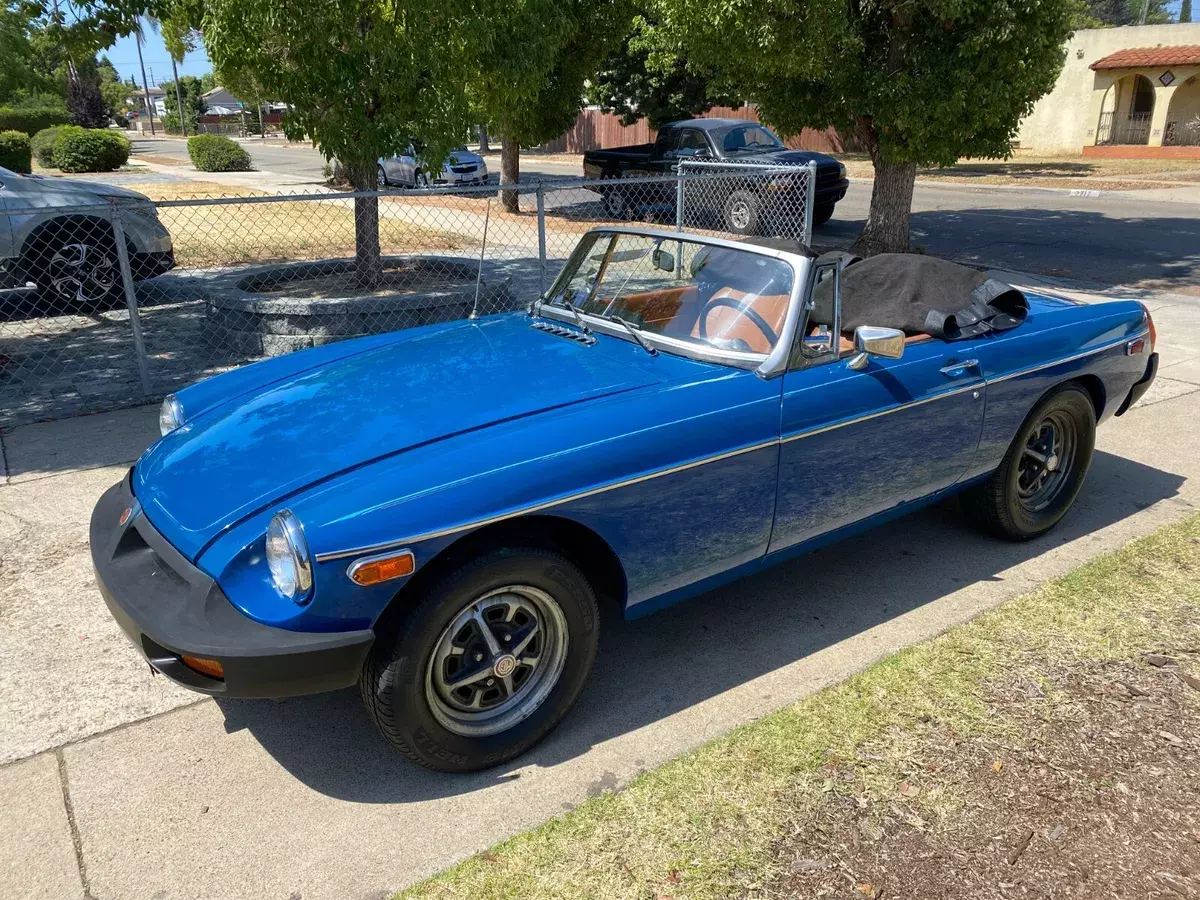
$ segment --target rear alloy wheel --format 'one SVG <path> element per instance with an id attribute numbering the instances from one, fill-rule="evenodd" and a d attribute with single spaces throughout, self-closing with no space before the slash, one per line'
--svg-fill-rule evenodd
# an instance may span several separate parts
<path id="1" fill-rule="evenodd" d="M 620 221 L 631 219 L 632 212 L 630 203 L 624 188 L 616 186 L 604 189 L 603 198 L 604 209 L 609 218 Z"/>
<path id="2" fill-rule="evenodd" d="M 573 705 L 590 670 L 597 646 L 597 612 L 593 590 L 578 569 L 564 556 L 535 547 L 497 550 L 461 565 L 420 596 L 402 620 L 382 627 L 359 684 L 369 714 L 387 741 L 412 760 L 434 770 L 458 772 L 474 771 L 503 763 L 533 747 L 557 725 Z"/>
<path id="3" fill-rule="evenodd" d="M 386 187 L 390 185 L 390 183 L 387 177 L 385 169 L 382 165 L 379 165 L 377 172 L 377 179 L 380 186 Z"/>
<path id="4" fill-rule="evenodd" d="M 59 315 L 84 315 L 111 308 L 120 296 L 123 287 L 115 248 L 110 237 L 94 236 L 68 236 L 55 240 L 41 249 L 37 260 L 36 279 L 43 308 L 47 313 Z"/>
<path id="5" fill-rule="evenodd" d="M 1063 518 L 1080 491 L 1090 464 L 1094 448 L 1096 417 L 1090 394 L 1077 384 L 1067 384 L 1053 391 L 1042 400 L 1029 416 L 1011 444 L 1001 464 L 987 481 L 962 493 L 963 506 L 970 518 L 985 531 L 1008 540 L 1029 540 L 1047 532 Z"/>
<path id="6" fill-rule="evenodd" d="M 732 232 L 739 235 L 754 235 L 758 233 L 759 223 L 759 199 L 751 192 L 740 189 L 731 193 L 727 199 L 724 208 L 724 216 L 727 229 Z"/>

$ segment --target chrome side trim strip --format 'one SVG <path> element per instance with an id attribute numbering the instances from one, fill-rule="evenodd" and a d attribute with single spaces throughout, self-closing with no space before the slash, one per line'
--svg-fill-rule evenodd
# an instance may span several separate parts
<path id="1" fill-rule="evenodd" d="M 493 516 L 425 533 L 361 547 L 315 554 L 316 562 L 323 563 L 365 554 L 377 554 L 412 544 L 490 525 L 509 519 L 538 512 L 575 501 L 748 453 L 791 442 L 929 403 L 1024 375 L 1070 362 L 1107 350 L 1148 334 L 1148 330 L 1126 336 L 1098 347 L 991 379 L 983 379 L 905 404 L 880 410 L 813 429 L 805 430 L 675 466 L 601 486 Z"/>
<path id="2" fill-rule="evenodd" d="M 482 527 L 520 516 L 530 514 L 614 490 L 685 471 L 722 460 L 777 446 L 779 439 L 772 439 L 686 463 L 568 495 L 552 500 L 524 507 L 483 519 L 468 522 L 438 530 L 369 546 L 315 554 L 317 562 L 327 562 L 361 554 L 374 554 L 412 544 Z"/>
<path id="3" fill-rule="evenodd" d="M 1106 344 L 1047 363 L 1041 364 L 994 378 L 987 381 L 988 385 L 998 383 L 1048 368 L 1074 361 L 1124 344 L 1129 341 L 1148 336 L 1150 330 L 1146 329 L 1140 332 L 1117 339 Z"/>
<path id="4" fill-rule="evenodd" d="M 984 379 L 980 379 L 969 384 L 901 405 L 886 408 L 862 415 L 815 428 L 792 433 L 781 438 L 780 443 L 783 444 L 813 436 L 915 407 L 972 390 L 977 390 L 985 385 Z"/>

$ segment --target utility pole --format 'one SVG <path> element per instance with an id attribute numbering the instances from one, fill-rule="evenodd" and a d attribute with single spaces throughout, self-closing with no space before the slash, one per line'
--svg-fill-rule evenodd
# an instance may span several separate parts
<path id="1" fill-rule="evenodd" d="M 174 85 L 177 101 L 177 111 L 180 122 L 181 132 L 182 136 L 186 138 L 187 134 L 179 77 L 175 60 L 172 56 L 172 65 L 174 81 Z"/>
<path id="2" fill-rule="evenodd" d="M 1144 0 L 1142 14 L 1141 12 L 1140 22 L 1139 24 L 1145 25 L 1147 21 L 1148 15 L 1149 4 L 1150 0 Z"/>
<path id="3" fill-rule="evenodd" d="M 144 98 L 149 118 L 152 137 L 156 134 L 155 129 L 153 107 L 148 88 L 148 83 L 146 77 L 146 71 L 143 59 L 141 47 L 143 38 L 140 23 L 136 35 L 136 43 L 143 82 L 143 86 L 145 94 Z"/>

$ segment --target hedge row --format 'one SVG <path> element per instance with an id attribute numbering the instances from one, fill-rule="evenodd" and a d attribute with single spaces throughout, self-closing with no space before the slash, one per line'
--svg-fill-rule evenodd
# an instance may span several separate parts
<path id="1" fill-rule="evenodd" d="M 64 126 L 53 126 L 36 132 L 32 137 L 31 144 L 33 158 L 42 168 L 55 168 L 53 148 L 59 134 Z"/>
<path id="2" fill-rule="evenodd" d="M 239 171 L 248 171 L 252 168 L 250 155 L 238 144 L 226 136 L 211 134 L 200 134 L 188 139 L 187 147 L 189 156 L 193 164 L 198 170 L 210 172 Z"/>
<path id="3" fill-rule="evenodd" d="M 76 126 L 59 127 L 51 152 L 53 165 L 64 172 L 73 173 L 114 171 L 126 163 L 130 154 L 131 144 L 124 136 L 105 129 L 87 129 Z"/>
<path id="4" fill-rule="evenodd" d="M 27 174 L 31 172 L 31 152 L 30 137 L 23 132 L 14 130 L 0 131 L 0 166 L 15 172 Z"/>
<path id="5" fill-rule="evenodd" d="M 16 109 L 8 107 L 0 107 L 0 131 L 15 130 L 31 136 L 48 127 L 67 124 L 69 120 L 66 112 L 52 107 L 40 108 L 28 108 Z"/>

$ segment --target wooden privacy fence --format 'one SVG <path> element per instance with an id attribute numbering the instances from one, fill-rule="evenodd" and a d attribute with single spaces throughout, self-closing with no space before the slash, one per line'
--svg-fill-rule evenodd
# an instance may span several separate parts
<path id="1" fill-rule="evenodd" d="M 656 133 L 643 118 L 631 126 L 622 125 L 619 116 L 590 108 L 581 111 L 572 127 L 559 138 L 543 145 L 541 149 L 551 152 L 577 153 L 594 149 L 604 149 L 653 142 Z M 833 127 L 819 130 L 806 128 L 799 135 L 788 138 L 785 142 L 789 148 L 833 152 L 852 149 Z M 756 107 L 749 105 L 734 109 L 727 107 L 714 107 L 706 114 L 705 118 L 735 118 L 748 121 L 759 121 Z"/>

